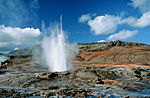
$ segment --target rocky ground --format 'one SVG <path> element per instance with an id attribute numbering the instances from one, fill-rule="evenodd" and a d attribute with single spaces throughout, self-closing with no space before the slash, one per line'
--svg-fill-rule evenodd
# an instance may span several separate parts
<path id="1" fill-rule="evenodd" d="M 88 67 L 82 67 L 80 68 L 75 68 L 71 70 L 64 72 L 54 72 L 52 73 L 45 70 L 46 71 L 30 71 L 26 70 L 22 71 L 23 70 L 7 72 L 3 71 L 6 73 L 1 73 L 0 80 L 0 96 L 4 97 L 8 96 L 19 97 L 40 96 L 65 96 L 78 97 L 82 97 L 86 96 L 87 97 L 91 96 L 102 97 L 120 97 L 118 98 L 125 97 L 150 97 L 150 69 L 148 68 L 110 68 Z"/>
<path id="2" fill-rule="evenodd" d="M 32 48 L 24 49 L 12 52 L 6 55 L 10 57 L 7 68 L 0 68 L 0 97 L 30 97 L 34 96 L 39 97 L 57 96 L 62 97 L 88 98 L 93 98 L 97 97 L 99 98 L 103 97 L 114 98 L 132 98 L 143 97 L 147 98 L 150 97 L 150 61 L 150 46 L 145 44 L 128 42 L 114 41 L 115 42 L 103 43 L 80 43 L 79 46 L 80 51 L 78 56 L 73 62 L 76 67 L 72 69 L 64 72 L 50 72 L 46 69 L 40 67 L 36 63 L 32 58 Z"/>

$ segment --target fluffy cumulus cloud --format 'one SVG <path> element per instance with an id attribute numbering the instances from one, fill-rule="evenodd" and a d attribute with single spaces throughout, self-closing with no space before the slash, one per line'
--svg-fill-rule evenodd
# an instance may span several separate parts
<path id="1" fill-rule="evenodd" d="M 97 35 L 107 34 L 114 33 L 116 31 L 117 27 L 120 22 L 121 18 L 117 16 L 109 15 L 106 15 L 102 16 L 98 16 L 92 20 L 90 20 L 89 19 L 88 24 L 90 27 L 91 31 L 92 31 Z"/>
<path id="2" fill-rule="evenodd" d="M 136 35 L 137 34 L 137 30 L 131 31 L 127 30 L 123 30 L 118 33 L 111 35 L 106 39 L 109 40 L 113 40 L 111 41 L 116 40 L 124 40 L 132 37 Z"/>
<path id="3" fill-rule="evenodd" d="M 31 22 L 36 22 L 37 14 L 37 9 L 39 8 L 38 1 L 39 0 L 0 0 L 0 24 L 3 24 L 11 26 L 21 26 L 27 24 L 29 24 Z"/>
<path id="4" fill-rule="evenodd" d="M 133 7 L 138 9 L 143 13 L 150 11 L 150 0 L 131 0 L 131 1 L 130 5 L 133 6 Z"/>
<path id="5" fill-rule="evenodd" d="M 145 27 L 150 25 L 150 11 L 146 13 L 145 13 L 140 17 L 142 18 L 137 19 L 137 24 L 136 22 L 135 26 L 140 27 Z"/>
<path id="6" fill-rule="evenodd" d="M 140 17 L 139 18 L 131 17 L 123 18 L 120 16 L 108 15 L 100 16 L 96 16 L 93 20 L 90 16 L 90 18 L 86 18 L 84 19 L 83 20 L 81 15 L 80 19 L 81 19 L 79 22 L 81 22 L 81 21 L 82 20 L 82 22 L 83 22 L 88 21 L 87 23 L 90 28 L 91 31 L 96 35 L 101 35 L 114 33 L 117 30 L 118 26 L 125 24 L 127 24 L 131 27 L 142 28 L 149 26 L 150 26 L 150 11 L 145 13 Z M 88 15 L 90 14 L 85 14 Z"/>
<path id="7" fill-rule="evenodd" d="M 30 28 L 20 28 L 14 27 L 16 28 L 11 27 L 7 27 L 3 25 L 0 25 L 0 51 L 10 51 L 16 49 L 18 48 L 16 47 L 21 47 L 30 46 L 36 44 L 40 41 L 41 37 L 41 33 L 39 29 L 37 28 L 38 29 Z"/>
<path id="8" fill-rule="evenodd" d="M 150 26 L 150 11 L 145 13 L 139 18 L 130 17 L 125 19 L 124 19 L 120 22 L 125 23 L 126 23 L 133 27 L 136 27 L 143 28 L 147 26 Z"/>
<path id="9" fill-rule="evenodd" d="M 78 20 L 81 24 L 82 23 L 89 21 L 91 18 L 91 14 L 83 14 L 85 15 L 80 15 L 82 16 L 78 18 Z"/>

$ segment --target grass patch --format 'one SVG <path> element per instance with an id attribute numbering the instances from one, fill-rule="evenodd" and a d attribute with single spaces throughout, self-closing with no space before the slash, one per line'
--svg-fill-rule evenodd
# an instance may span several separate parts
<path id="1" fill-rule="evenodd" d="M 76 65 L 76 67 L 94 67 L 105 68 L 103 66 L 97 65 L 101 63 L 97 62 L 94 62 L 92 63 L 87 63 L 80 65 Z"/>
<path id="2" fill-rule="evenodd" d="M 150 51 L 150 48 L 144 48 L 140 49 L 135 49 L 137 50 L 146 51 Z"/>
<path id="3" fill-rule="evenodd" d="M 101 64 L 101 62 L 90 62 L 92 63 L 87 63 L 90 64 Z"/>
<path id="4" fill-rule="evenodd" d="M 94 67 L 97 68 L 95 67 L 100 68 L 104 68 L 106 67 L 95 65 L 78 65 L 74 67 Z"/>

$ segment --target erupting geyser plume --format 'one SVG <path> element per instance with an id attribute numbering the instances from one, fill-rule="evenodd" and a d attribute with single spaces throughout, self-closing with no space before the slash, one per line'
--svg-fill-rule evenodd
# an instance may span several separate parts
<path id="1" fill-rule="evenodd" d="M 42 61 L 43 59 L 45 63 L 43 64 L 46 64 L 48 68 L 51 72 L 56 72 L 56 71 L 58 72 L 65 71 L 71 68 L 72 68 L 72 59 L 74 59 L 76 55 L 78 50 L 77 50 L 76 46 L 78 45 L 66 43 L 65 38 L 65 34 L 62 28 L 62 15 L 60 18 L 60 23 L 54 24 L 56 25 L 52 25 L 49 27 L 47 29 L 43 23 L 42 28 L 43 37 L 42 46 Z"/>

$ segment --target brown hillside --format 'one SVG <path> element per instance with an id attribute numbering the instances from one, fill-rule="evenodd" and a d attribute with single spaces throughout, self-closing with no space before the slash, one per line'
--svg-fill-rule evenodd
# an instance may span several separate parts
<path id="1" fill-rule="evenodd" d="M 80 53 L 78 55 L 75 61 L 74 62 L 75 65 L 79 65 L 84 66 L 82 65 L 89 66 L 98 66 L 110 68 L 113 67 L 146 67 L 150 68 L 150 46 L 145 44 L 139 43 L 130 42 L 114 41 L 110 41 L 112 42 L 100 43 L 80 43 L 79 46 Z"/>
<path id="2" fill-rule="evenodd" d="M 82 58 L 83 61 L 91 63 L 124 63 L 137 64 L 150 65 L 150 47 L 112 47 L 112 48 L 99 52 L 85 52 L 78 55 L 78 57 Z"/>

